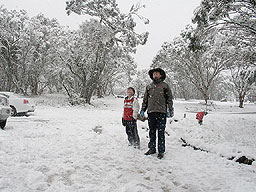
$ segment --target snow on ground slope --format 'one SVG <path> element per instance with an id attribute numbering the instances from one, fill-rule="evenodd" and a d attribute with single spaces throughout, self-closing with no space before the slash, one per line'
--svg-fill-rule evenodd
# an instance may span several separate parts
<path id="1" fill-rule="evenodd" d="M 256 119 L 255 114 L 235 114 L 230 112 L 256 111 L 256 105 L 249 105 L 241 111 L 230 104 L 218 103 L 205 118 L 202 127 L 196 122 L 195 113 L 188 112 L 203 109 L 197 102 L 191 102 L 175 101 L 175 117 L 178 121 L 168 120 L 166 131 L 170 134 L 166 136 L 166 154 L 163 160 L 157 160 L 156 155 L 144 156 L 148 141 L 147 122 L 139 122 L 138 127 L 141 140 L 141 150 L 128 146 L 125 130 L 121 123 L 122 99 L 113 98 L 97 99 L 92 102 L 95 106 L 78 106 L 72 107 L 63 104 L 64 98 L 52 100 L 48 98 L 34 98 L 38 104 L 35 114 L 29 117 L 12 117 L 8 119 L 6 130 L 0 132 L 0 192 L 45 191 L 108 192 L 166 192 L 170 191 L 185 192 L 213 191 L 252 192 L 256 191 L 256 164 L 250 165 L 239 164 L 226 158 L 233 156 L 238 157 L 243 155 L 256 159 L 255 148 Z M 181 136 L 189 143 L 211 152 L 194 151 L 191 147 L 182 147 Z M 183 117 L 186 112 L 186 118 Z"/>

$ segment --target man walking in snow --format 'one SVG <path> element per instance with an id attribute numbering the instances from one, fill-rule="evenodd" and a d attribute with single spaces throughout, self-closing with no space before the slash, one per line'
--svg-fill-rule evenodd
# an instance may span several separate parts
<path id="1" fill-rule="evenodd" d="M 148 73 L 153 82 L 147 86 L 144 96 L 142 106 L 140 113 L 141 118 L 143 117 L 146 110 L 148 114 L 149 134 L 150 140 L 148 144 L 149 150 L 144 155 L 148 155 L 156 153 L 156 129 L 158 132 L 158 158 L 161 159 L 163 158 L 165 150 L 165 137 L 166 117 L 172 117 L 174 113 L 173 107 L 173 103 L 172 99 L 173 99 L 171 90 L 168 84 L 164 82 L 166 76 L 165 71 L 160 68 L 151 69 Z"/>

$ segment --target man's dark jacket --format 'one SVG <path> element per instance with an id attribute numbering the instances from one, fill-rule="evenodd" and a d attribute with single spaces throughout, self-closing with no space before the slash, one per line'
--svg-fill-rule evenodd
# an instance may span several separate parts
<path id="1" fill-rule="evenodd" d="M 172 110 L 173 110 L 173 103 L 172 99 L 173 99 L 171 90 L 168 84 L 164 82 L 163 82 L 166 77 L 165 73 L 162 69 L 158 68 L 149 71 L 149 75 L 153 82 L 146 87 L 146 89 L 143 100 L 142 106 L 142 110 L 144 111 L 148 110 L 148 113 L 157 112 L 163 113 L 167 113 L 167 109 Z M 155 81 L 153 78 L 153 72 L 154 72 L 156 71 L 160 72 L 161 76 L 161 80 Z"/>

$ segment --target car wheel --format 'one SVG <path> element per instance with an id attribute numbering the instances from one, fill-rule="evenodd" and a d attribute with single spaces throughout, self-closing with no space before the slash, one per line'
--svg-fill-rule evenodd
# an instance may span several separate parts
<path id="1" fill-rule="evenodd" d="M 14 106 L 10 106 L 11 108 L 11 116 L 16 116 L 17 115 L 17 111 L 15 107 Z"/>
<path id="2" fill-rule="evenodd" d="M 0 126 L 3 130 L 5 128 L 7 120 L 3 120 L 5 121 L 0 121 Z"/>

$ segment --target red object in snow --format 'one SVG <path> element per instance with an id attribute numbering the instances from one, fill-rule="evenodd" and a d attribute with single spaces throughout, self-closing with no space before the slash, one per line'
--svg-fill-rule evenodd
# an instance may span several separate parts
<path id="1" fill-rule="evenodd" d="M 205 112 L 198 112 L 196 115 L 196 119 L 197 119 L 202 122 L 203 118 L 205 114 Z"/>

